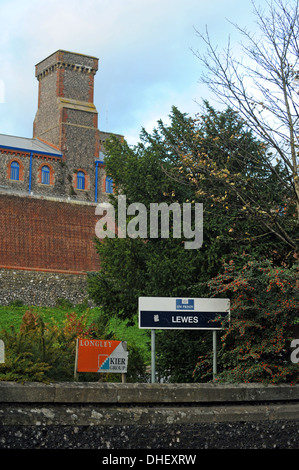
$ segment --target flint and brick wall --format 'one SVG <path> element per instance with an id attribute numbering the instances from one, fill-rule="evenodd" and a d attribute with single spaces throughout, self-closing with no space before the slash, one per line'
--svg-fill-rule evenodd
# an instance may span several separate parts
<path id="1" fill-rule="evenodd" d="M 32 271 L 9 269 L 0 269 L 0 305 L 9 305 L 17 301 L 22 301 L 24 305 L 29 305 L 53 307 L 57 305 L 58 299 L 66 299 L 74 305 L 84 302 L 87 297 L 87 276 L 83 274 L 79 275 L 50 272 Z"/>
<path id="2" fill-rule="evenodd" d="M 91 383 L 23 384 L 0 382 L 0 449 L 107 449 L 144 449 L 144 456 L 147 449 L 169 449 L 172 454 L 178 453 L 178 449 L 299 449 L 299 386 L 247 384 L 231 385 L 209 384 L 145 384 Z"/>
<path id="3" fill-rule="evenodd" d="M 0 268 L 7 268 L 75 274 L 83 274 L 89 271 L 97 271 L 99 267 L 99 259 L 94 246 L 95 226 L 98 218 L 95 214 L 96 205 L 75 201 L 71 201 L 33 196 L 20 196 L 9 194 L 0 194 Z"/>
<path id="4" fill-rule="evenodd" d="M 49 158 L 34 155 L 32 162 L 31 192 L 36 194 L 49 195 L 56 197 L 63 197 L 65 193 L 63 182 L 64 180 L 64 166 L 62 163 L 60 158 Z M 29 194 L 29 182 L 30 160 L 30 152 L 23 152 L 19 153 L 15 152 L 0 152 L 0 190 L 10 191 L 12 192 Z M 17 161 L 20 166 L 20 176 L 19 180 L 10 180 L 10 163 L 13 161 Z M 46 164 L 50 170 L 50 185 L 41 184 L 41 167 Z"/>

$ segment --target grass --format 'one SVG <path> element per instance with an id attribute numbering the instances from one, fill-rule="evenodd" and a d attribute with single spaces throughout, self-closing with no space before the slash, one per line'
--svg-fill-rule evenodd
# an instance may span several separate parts
<path id="1" fill-rule="evenodd" d="M 149 364 L 151 359 L 150 346 L 150 341 L 149 330 L 139 329 L 138 324 L 138 319 L 136 314 L 134 325 L 128 326 L 127 321 L 121 321 L 115 317 L 110 319 L 108 327 L 108 333 L 114 332 L 117 338 L 116 339 L 120 341 L 126 341 L 129 343 L 134 343 L 139 349 L 147 364 Z"/>
<path id="2" fill-rule="evenodd" d="M 50 324 L 57 323 L 55 324 L 61 325 L 65 319 L 67 313 L 75 312 L 78 316 L 83 314 L 81 308 L 77 307 L 72 307 L 67 309 L 64 307 L 52 307 L 24 306 L 12 306 L 0 306 L 0 330 L 4 329 L 8 329 L 12 326 L 16 329 L 18 329 L 22 321 L 23 315 L 29 310 L 37 314 L 42 318 L 45 323 Z M 89 309 L 88 314 L 90 321 L 90 323 L 95 320 L 99 317 L 101 312 L 99 308 Z"/>
<path id="3" fill-rule="evenodd" d="M 68 306 L 46 307 L 20 305 L 11 305 L 9 306 L 0 306 L 0 334 L 2 329 L 9 330 L 12 325 L 18 331 L 22 321 L 23 315 L 29 310 L 38 315 L 43 319 L 44 323 L 51 325 L 51 324 L 62 325 L 66 318 L 67 313 L 75 312 L 79 318 L 84 313 L 88 318 L 88 324 L 98 320 L 101 314 L 101 308 L 84 308 L 80 305 L 74 307 Z M 116 340 L 123 341 L 130 343 L 134 343 L 138 348 L 147 363 L 150 363 L 150 338 L 146 330 L 139 329 L 137 315 L 134 326 L 128 326 L 126 321 L 121 321 L 115 317 L 110 319 L 106 332 L 114 334 Z"/>

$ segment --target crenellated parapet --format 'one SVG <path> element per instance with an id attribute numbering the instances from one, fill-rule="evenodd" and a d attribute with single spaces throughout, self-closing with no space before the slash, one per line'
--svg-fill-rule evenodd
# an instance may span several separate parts
<path id="1" fill-rule="evenodd" d="M 55 73 L 59 69 L 65 69 L 76 72 L 80 72 L 86 74 L 91 74 L 95 75 L 98 69 L 98 58 L 92 56 L 88 56 L 81 54 L 60 50 L 59 50 L 42 61 L 37 64 L 35 68 L 35 77 L 39 80 L 51 73 Z"/>

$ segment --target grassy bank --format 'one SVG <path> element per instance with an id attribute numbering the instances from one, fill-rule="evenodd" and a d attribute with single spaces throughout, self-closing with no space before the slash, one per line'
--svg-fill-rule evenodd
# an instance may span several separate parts
<path id="1" fill-rule="evenodd" d="M 42 317 L 43 321 L 48 324 L 55 324 L 62 325 L 66 317 L 66 313 L 74 312 L 78 315 L 85 313 L 88 315 L 89 321 L 91 323 L 99 318 L 101 312 L 99 308 L 96 308 L 82 311 L 81 307 L 50 307 L 28 306 L 23 305 L 21 306 L 9 305 L 11 306 L 0 306 L 0 329 L 9 329 L 12 325 L 16 330 L 20 327 L 24 314 L 29 310 Z"/>
<path id="2" fill-rule="evenodd" d="M 86 316 L 88 324 L 100 321 L 101 313 L 101 308 L 87 308 L 81 305 L 76 306 L 64 305 L 53 307 L 46 307 L 19 305 L 11 305 L 9 306 L 0 306 L 0 338 L 2 329 L 8 330 L 12 327 L 18 331 L 25 313 L 29 311 L 41 317 L 46 324 L 51 325 L 57 325 L 62 327 L 66 319 L 67 314 L 74 313 L 79 317 Z M 118 320 L 116 317 L 110 319 L 106 328 L 107 334 L 114 336 L 116 340 L 123 341 L 130 343 L 134 343 L 140 351 L 146 363 L 150 363 L 150 339 L 148 331 L 138 329 L 138 320 L 136 315 L 135 324 L 128 327 L 127 322 Z"/>

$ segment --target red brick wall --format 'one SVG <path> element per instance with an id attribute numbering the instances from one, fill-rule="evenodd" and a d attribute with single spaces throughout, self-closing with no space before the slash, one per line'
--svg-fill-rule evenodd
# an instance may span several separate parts
<path id="1" fill-rule="evenodd" d="M 12 195 L 0 194 L 0 268 L 8 268 L 76 273 L 83 273 L 89 271 L 95 271 L 99 269 L 99 259 L 94 247 L 95 227 L 98 218 L 95 214 L 95 205 L 90 205 L 79 203 L 53 201 L 35 197 L 23 197 Z"/>

